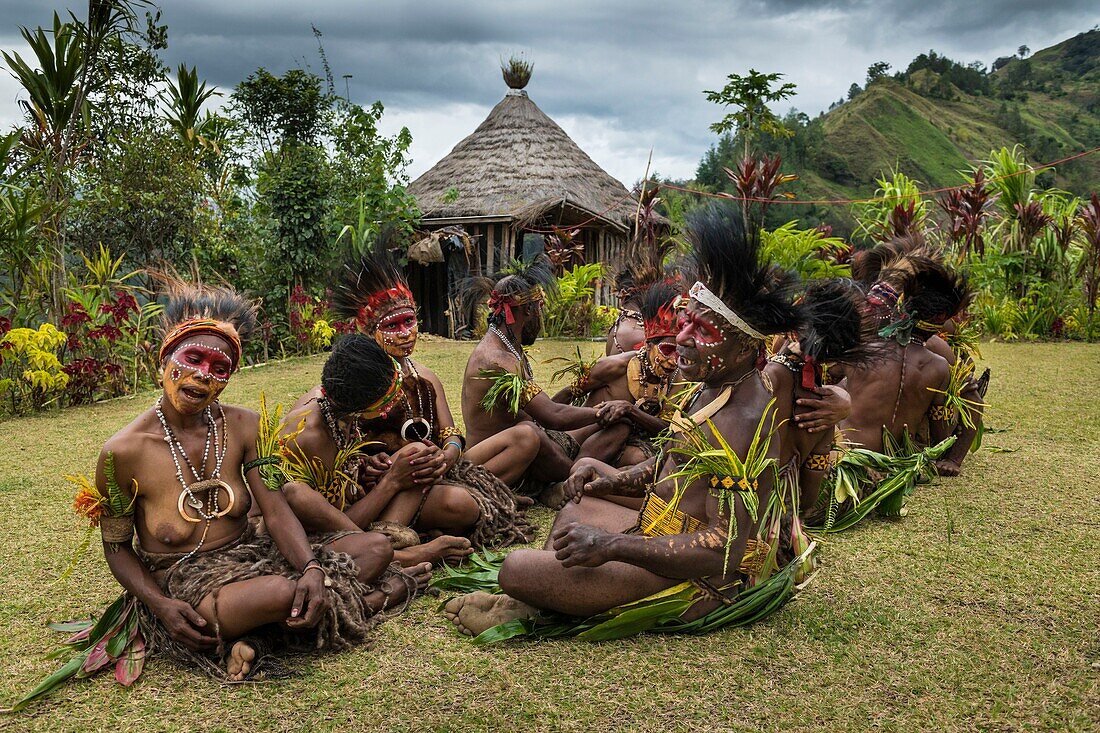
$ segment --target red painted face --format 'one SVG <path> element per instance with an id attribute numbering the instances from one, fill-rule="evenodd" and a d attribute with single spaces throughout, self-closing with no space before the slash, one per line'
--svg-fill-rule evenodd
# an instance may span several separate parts
<path id="1" fill-rule="evenodd" d="M 164 391 L 171 405 L 179 412 L 186 415 L 198 414 L 215 401 L 227 384 L 232 374 L 232 361 L 221 345 L 221 340 L 215 337 L 201 337 L 183 343 L 170 355 L 165 364 L 163 377 Z"/>
<path id="2" fill-rule="evenodd" d="M 397 359 L 409 358 L 415 347 L 418 335 L 418 323 L 414 309 L 402 308 L 385 315 L 379 322 L 375 334 L 376 341 L 389 355 Z"/>
<path id="3" fill-rule="evenodd" d="M 725 372 L 731 364 L 731 358 L 737 349 L 736 339 L 731 338 L 727 330 L 722 328 L 720 318 L 708 308 L 692 301 L 688 308 L 681 313 L 678 320 L 679 332 L 676 337 L 678 360 L 677 365 L 684 377 L 691 381 L 704 381 L 710 376 Z"/>

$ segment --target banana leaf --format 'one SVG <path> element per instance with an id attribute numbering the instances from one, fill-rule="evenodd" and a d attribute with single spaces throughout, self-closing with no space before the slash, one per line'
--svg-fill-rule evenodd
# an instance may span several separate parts
<path id="1" fill-rule="evenodd" d="M 684 621 L 680 618 L 701 596 L 701 592 L 689 582 L 684 582 L 639 600 L 584 619 L 543 611 L 535 618 L 514 620 L 489 628 L 471 642 L 481 647 L 519 637 L 549 638 L 570 637 L 591 641 L 616 640 L 643 633 L 699 634 L 730 626 L 744 626 L 762 619 L 781 608 L 796 592 L 796 577 L 816 548 L 816 542 L 811 542 L 805 551 L 768 579 L 740 593 L 730 605 L 722 605 L 698 619 Z"/>

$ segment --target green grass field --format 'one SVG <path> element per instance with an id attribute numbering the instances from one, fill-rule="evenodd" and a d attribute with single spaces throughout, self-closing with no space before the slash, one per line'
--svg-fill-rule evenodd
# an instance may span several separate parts
<path id="1" fill-rule="evenodd" d="M 230 730 L 663 730 L 1097 730 L 1100 726 L 1100 430 L 1095 384 L 1100 383 L 1100 346 L 1073 344 L 987 345 L 982 348 L 993 374 L 986 449 L 971 458 L 964 476 L 917 488 L 908 517 L 898 521 L 872 520 L 823 544 L 820 573 L 796 600 L 764 623 L 702 637 L 647 637 L 597 644 L 569 641 L 519 643 L 478 650 L 452 632 L 430 598 L 379 629 L 369 648 L 302 660 L 300 677 L 271 683 L 225 686 L 154 660 L 130 691 L 105 676 L 73 684 L 19 716 L 0 716 L 2 730 Z M 149 392 L 134 398 L 0 423 L 0 511 L 6 530 L 0 597 L 0 703 L 9 703 L 54 667 L 43 657 L 57 638 L 44 623 L 78 617 L 101 608 L 119 592 L 97 549 L 88 552 L 71 578 L 56 582 L 84 530 L 70 508 L 72 490 L 61 476 L 90 469 L 102 441 L 154 400 Z M 319 379 L 320 357 L 246 370 L 229 385 L 225 401 L 255 406 L 261 387 L 273 399 L 289 402 Z M 443 377 L 457 410 L 458 383 L 470 344 L 423 342 L 420 356 Z M 535 359 L 568 354 L 574 346 L 561 342 L 536 345 Z M 548 528 L 550 512 L 536 514 Z"/>

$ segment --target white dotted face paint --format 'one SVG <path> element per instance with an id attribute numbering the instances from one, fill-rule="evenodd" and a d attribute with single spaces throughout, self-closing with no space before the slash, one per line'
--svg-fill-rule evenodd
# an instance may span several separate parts
<path id="1" fill-rule="evenodd" d="M 191 342 L 182 345 L 168 358 L 173 367 L 164 373 L 164 390 L 170 404 L 181 414 L 197 414 L 215 401 L 227 384 L 232 373 L 232 361 L 224 351 L 216 347 Z"/>

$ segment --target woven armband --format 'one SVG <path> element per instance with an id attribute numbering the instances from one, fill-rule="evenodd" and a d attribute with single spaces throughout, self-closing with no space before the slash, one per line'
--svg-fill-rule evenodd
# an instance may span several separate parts
<path id="1" fill-rule="evenodd" d="M 446 444 L 448 440 L 453 439 L 458 440 L 460 449 L 465 450 L 466 440 L 457 427 L 451 426 L 439 428 L 439 439 L 442 444 Z"/>
<path id="2" fill-rule="evenodd" d="M 816 471 L 825 471 L 829 469 L 830 463 L 830 456 L 827 452 L 822 454 L 810 454 L 802 464 L 803 468 Z"/>
<path id="3" fill-rule="evenodd" d="M 536 383 L 532 381 L 525 382 L 521 393 L 519 397 L 519 404 L 521 410 L 534 398 L 544 390 Z"/>
<path id="4" fill-rule="evenodd" d="M 99 523 L 103 542 L 111 544 L 130 545 L 134 536 L 135 524 L 133 515 L 115 517 L 104 515 L 99 519 Z"/>
<path id="5" fill-rule="evenodd" d="M 929 411 L 929 419 L 933 421 L 945 422 L 952 420 L 952 411 L 947 405 L 932 405 Z"/>
<path id="6" fill-rule="evenodd" d="M 246 474 L 254 468 L 281 463 L 281 458 L 273 455 L 260 458 L 256 458 L 243 464 L 243 472 Z"/>

